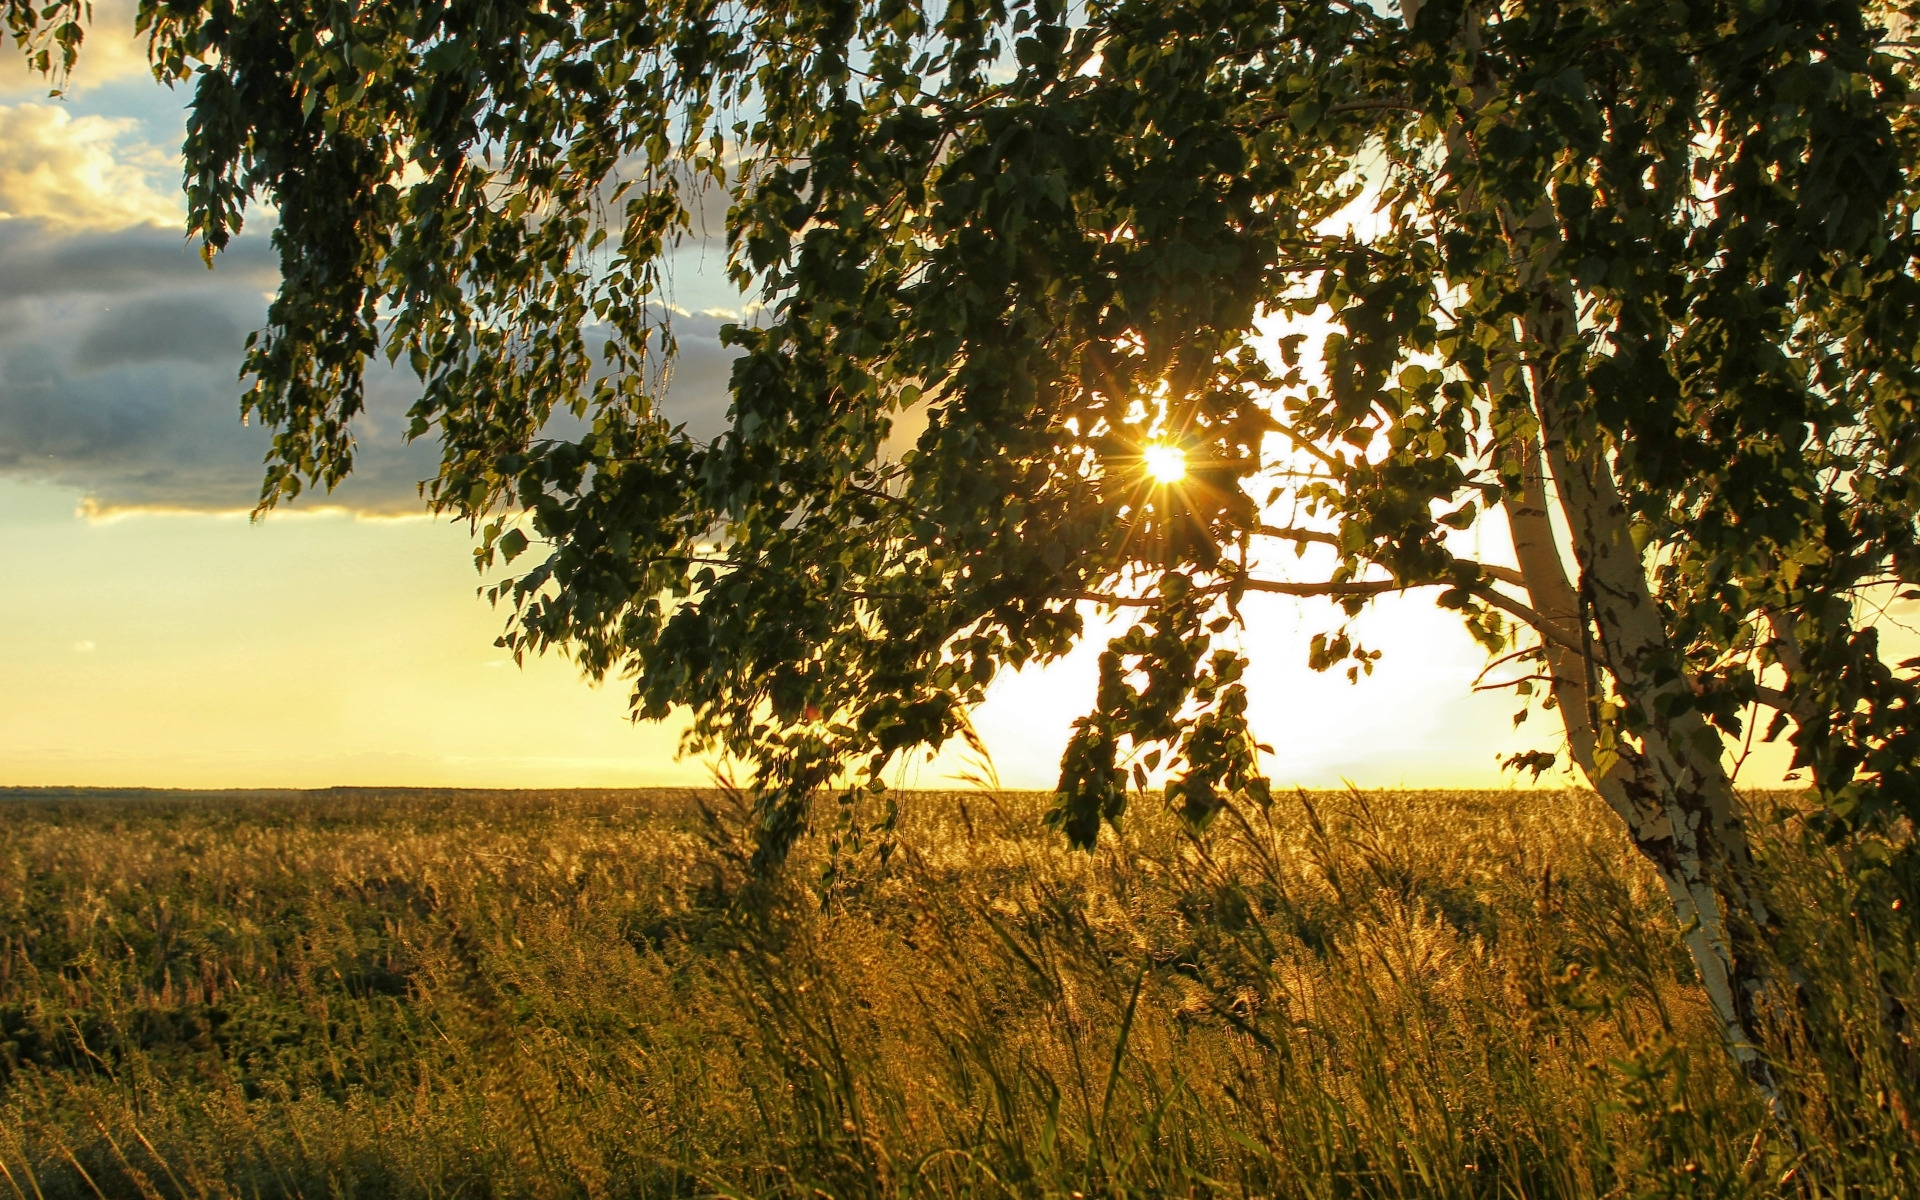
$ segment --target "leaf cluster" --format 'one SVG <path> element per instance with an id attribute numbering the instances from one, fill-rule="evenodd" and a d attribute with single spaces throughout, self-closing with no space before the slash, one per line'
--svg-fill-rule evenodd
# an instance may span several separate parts
<path id="1" fill-rule="evenodd" d="M 1147 611 L 1103 656 L 1099 696 L 1066 752 L 1056 823 L 1084 845 L 1153 779 L 1197 822 L 1229 796 L 1264 797 L 1237 655 L 1215 647 L 1250 591 L 1335 598 L 1352 614 L 1377 593 L 1432 586 L 1497 651 L 1531 615 L 1449 540 L 1520 488 L 1510 447 L 1542 433 L 1528 394 L 1549 380 L 1579 418 L 1551 435 L 1612 464 L 1674 651 L 1649 670 L 1695 681 L 1680 699 L 1737 737 L 1767 669 L 1786 672 L 1781 721 L 1842 828 L 1920 813 L 1913 673 L 1884 663 L 1864 599 L 1915 583 L 1916 128 L 1901 12 L 1842 0 L 1575 0 L 1373 8 L 1340 0 L 952 0 L 489 0 L 406 0 L 290 6 L 270 0 L 146 0 L 156 70 L 194 95 L 185 153 L 193 228 L 217 251 L 253 204 L 270 203 L 285 281 L 246 359 L 247 409 L 276 430 L 262 505 L 347 474 L 368 360 L 406 361 L 421 381 L 412 431 L 443 446 L 429 502 L 485 525 L 479 561 L 522 570 L 499 584 L 515 654 L 564 647 L 592 674 L 631 674 L 636 716 L 692 711 L 691 744 L 752 762 L 768 858 L 784 852 L 822 788 L 873 795 L 890 763 L 954 737 L 999 670 L 1060 656 L 1081 636 L 1087 599 Z M 706 444 L 660 410 L 672 354 L 671 262 L 714 195 L 725 195 L 728 269 L 760 306 L 724 335 L 736 354 L 730 429 Z M 1515 337 L 1548 294 L 1574 297 L 1557 341 Z M 1370 669 L 1371 655 L 1341 630 L 1315 642 L 1315 666 Z M 1159 484 L 1142 469 L 1147 447 L 1182 450 L 1188 478 Z M 15 36 L 70 47 L 17 1 L 6 10 Z M 1293 575 L 1266 571 L 1275 544 L 1300 550 Z"/>

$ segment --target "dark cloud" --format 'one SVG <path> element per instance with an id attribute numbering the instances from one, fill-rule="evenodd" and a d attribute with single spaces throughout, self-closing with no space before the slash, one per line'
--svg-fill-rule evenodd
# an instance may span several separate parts
<path id="1" fill-rule="evenodd" d="M 258 326 L 278 276 L 273 252 L 263 236 L 242 238 L 209 269 L 177 233 L 156 228 L 57 237 L 28 222 L 0 221 L 0 473 L 76 486 L 100 509 L 169 508 L 228 510 L 250 507 L 257 496 L 270 434 L 240 423 L 238 371 L 246 332 Z M 407 445 L 405 412 L 417 394 L 417 380 L 381 365 L 369 369 L 368 411 L 356 426 L 357 460 L 354 475 L 332 496 L 304 496 L 299 505 L 332 504 L 383 514 L 419 511 L 418 483 L 437 469 L 437 448 L 429 439 Z M 681 348 L 665 410 L 696 437 L 709 438 L 724 427 L 731 354 L 718 344 L 719 319 L 694 315 L 674 321 Z"/>
<path id="2" fill-rule="evenodd" d="M 174 361 L 207 363 L 232 360 L 244 341 L 244 331 L 224 304 L 204 297 L 164 296 L 138 299 L 117 306 L 108 306 L 82 337 L 75 351 L 75 370 L 87 372 L 125 363 Z"/>
<path id="3" fill-rule="evenodd" d="M 673 323 L 678 352 L 673 364 L 670 385 L 662 406 L 667 417 L 676 424 L 684 424 L 690 436 L 701 440 L 711 440 L 726 429 L 730 395 L 729 384 L 736 351 L 720 344 L 719 330 L 732 319 L 697 315 L 675 317 Z"/>
<path id="4" fill-rule="evenodd" d="M 122 294 L 150 287 L 177 287 L 218 280 L 221 287 L 270 290 L 278 281 L 278 258 L 265 237 L 242 237 L 216 258 L 212 269 L 201 260 L 197 247 L 178 231 L 145 225 L 108 233 L 57 235 L 35 220 L 0 221 L 0 304 L 31 297 L 97 293 Z"/>

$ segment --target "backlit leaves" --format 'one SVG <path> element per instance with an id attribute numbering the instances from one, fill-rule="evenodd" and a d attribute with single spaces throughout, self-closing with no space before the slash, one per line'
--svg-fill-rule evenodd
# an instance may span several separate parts
<path id="1" fill-rule="evenodd" d="M 247 357 L 248 408 L 276 430 L 263 504 L 345 475 L 368 357 L 408 362 L 421 381 L 413 428 L 445 451 L 430 502 L 489 525 L 481 561 L 521 572 L 502 583 L 514 653 L 565 646 L 590 672 L 631 674 L 637 715 L 692 709 L 694 742 L 753 762 L 770 857 L 800 828 L 815 789 L 863 787 L 904 755 L 951 739 L 1000 669 L 1058 657 L 1082 635 L 1082 600 L 1103 595 L 1142 615 L 1103 657 L 1099 693 L 1068 747 L 1056 820 L 1082 844 L 1152 782 L 1199 825 L 1229 796 L 1264 797 L 1237 656 L 1213 644 L 1249 589 L 1332 596 L 1354 613 L 1379 589 L 1433 586 L 1492 649 L 1506 646 L 1481 573 L 1451 542 L 1518 485 L 1504 448 L 1541 432 L 1526 398 L 1541 379 L 1577 401 L 1575 427 L 1551 432 L 1613 465 L 1676 657 L 1718 729 L 1737 731 L 1761 669 L 1786 670 L 1797 756 L 1845 824 L 1920 812 L 1912 673 L 1885 665 L 1858 603 L 1864 587 L 1920 574 L 1914 517 L 1920 299 L 1912 268 L 1916 131 L 1907 64 L 1882 11 L 1832 0 L 1754 4 L 1589 0 L 1489 7 L 1431 0 L 1412 19 L 1339 0 L 817 2 L 383 0 L 363 5 L 149 0 L 141 10 L 160 74 L 193 94 L 185 151 L 192 227 L 217 251 L 255 205 L 269 204 L 285 281 Z M 725 193 L 728 268 L 765 307 L 733 328 L 732 427 L 709 444 L 671 426 L 656 404 L 671 348 L 668 272 L 704 190 Z M 9 27 L 46 68 L 68 60 L 76 7 L 7 4 Z M 1277 519 L 1307 529 L 1314 578 L 1263 579 L 1253 547 Z M 1143 446 L 1171 437 L 1190 465 L 1179 485 L 1157 485 L 1139 468 Z M 1516 337 L 1543 297 L 1566 294 L 1576 309 L 1558 339 Z M 1267 340 L 1256 318 L 1323 320 L 1325 341 Z M 1370 667 L 1335 633 L 1314 656 Z"/>

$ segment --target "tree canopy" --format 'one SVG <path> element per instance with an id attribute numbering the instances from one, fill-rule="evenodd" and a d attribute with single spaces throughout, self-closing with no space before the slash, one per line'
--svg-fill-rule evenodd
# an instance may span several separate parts
<path id="1" fill-rule="evenodd" d="M 299 5 L 269 0 L 144 0 L 156 74 L 193 92 L 185 156 L 192 229 L 216 252 L 266 203 L 285 279 L 246 358 L 246 410 L 276 429 L 262 504 L 345 477 L 369 360 L 409 362 L 421 382 L 412 429 L 445 449 L 430 504 L 483 523 L 482 567 L 504 566 L 515 653 L 563 647 L 593 674 L 632 674 L 637 715 L 691 711 L 693 743 L 753 763 L 767 858 L 777 858 L 829 792 L 858 810 L 899 755 L 957 737 L 996 672 L 1066 653 L 1099 602 L 1139 618 L 1102 653 L 1099 689 L 1063 757 L 1055 823 L 1084 845 L 1153 782 L 1195 822 L 1268 788 L 1246 712 L 1247 662 L 1220 643 L 1249 592 L 1335 597 L 1350 615 L 1383 592 L 1431 587 L 1564 723 L 1568 758 L 1607 799 L 1669 888 L 1734 1052 L 1765 1088 L 1749 1034 L 1769 913 L 1722 756 L 1753 720 L 1792 743 L 1831 836 L 1873 839 L 1920 815 L 1914 671 L 1885 661 L 1868 602 L 1920 581 L 1915 519 L 1920 286 L 1913 280 L 1916 130 L 1906 9 L 1841 0 L 1525 0 L 1378 5 L 1344 0 L 540 0 L 411 0 Z M 725 195 L 728 269 L 764 306 L 734 327 L 731 429 L 705 443 L 672 426 L 657 404 L 673 349 L 667 263 L 710 194 Z M 78 3 L 7 1 L 11 28 L 56 71 L 78 43 Z M 1452 537 L 1501 510 L 1518 566 L 1466 560 Z M 1308 648 L 1315 667 L 1365 670 L 1372 653 L 1335 628 Z"/>

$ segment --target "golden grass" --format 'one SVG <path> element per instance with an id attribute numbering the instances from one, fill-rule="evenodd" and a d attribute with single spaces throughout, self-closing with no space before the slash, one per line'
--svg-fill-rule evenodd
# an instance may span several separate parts
<path id="1" fill-rule="evenodd" d="M 1660 892 L 1585 793 L 1410 793 L 1293 797 L 1266 812 L 1230 813 L 1199 843 L 1168 818 L 1145 812 L 1094 855 L 1070 853 L 1038 829 L 1039 796 L 931 794 L 906 796 L 896 852 L 842 867 L 821 904 L 822 847 L 806 842 L 786 882 L 758 886 L 740 868 L 738 814 L 701 815 L 718 793 L 359 793 L 18 797 L 0 806 L 0 1197 L 1043 1196 L 1527 1197 L 1920 1195 L 1899 1030 L 1882 1006 L 1914 995 L 1911 944 L 1869 946 L 1842 876 L 1821 856 L 1785 839 L 1773 847 L 1802 950 L 1793 963 L 1831 1003 L 1812 1045 L 1790 1025 L 1775 1049 L 1790 1080 L 1802 1145 L 1774 1136 L 1716 1045 Z"/>

